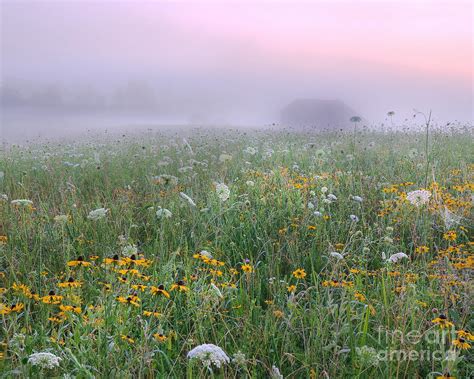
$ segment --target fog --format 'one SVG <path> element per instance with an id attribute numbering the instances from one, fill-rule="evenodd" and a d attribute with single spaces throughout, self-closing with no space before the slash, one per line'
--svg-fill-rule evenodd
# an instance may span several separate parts
<path id="1" fill-rule="evenodd" d="M 113 1 L 23 1 L 1 0 L 1 126 L 3 139 L 76 133 L 92 128 L 129 128 L 181 125 L 245 126 L 250 127 L 278 124 L 281 108 L 298 98 L 340 99 L 372 125 L 385 123 L 387 111 L 395 111 L 394 122 L 401 125 L 411 118 L 414 108 L 425 111 L 432 109 L 437 123 L 454 122 L 472 123 L 473 118 L 472 5 L 471 1 L 313 1 Z"/>

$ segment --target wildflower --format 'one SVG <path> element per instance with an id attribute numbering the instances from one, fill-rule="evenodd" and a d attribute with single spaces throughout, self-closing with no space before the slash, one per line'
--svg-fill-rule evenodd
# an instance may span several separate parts
<path id="1" fill-rule="evenodd" d="M 248 180 L 247 182 L 246 180 L 246 185 L 250 187 L 254 187 L 255 186 L 255 182 L 250 180 Z"/>
<path id="2" fill-rule="evenodd" d="M 440 326 L 441 329 L 448 328 L 454 326 L 454 324 L 448 320 L 446 316 L 442 314 L 436 318 L 431 321 L 433 323 Z"/>
<path id="3" fill-rule="evenodd" d="M 290 293 L 294 293 L 296 290 L 296 285 L 291 285 L 287 287 L 287 291 Z"/>
<path id="4" fill-rule="evenodd" d="M 359 301 L 362 302 L 364 302 L 366 299 L 366 297 L 362 294 L 358 292 L 357 291 L 354 295 L 354 298 Z"/>
<path id="5" fill-rule="evenodd" d="M 404 258 L 408 258 L 408 256 L 404 253 L 403 252 L 399 252 L 392 255 L 387 259 L 387 262 L 394 263 L 395 263 Z"/>
<path id="6" fill-rule="evenodd" d="M 82 286 L 82 282 L 78 281 L 75 281 L 71 276 L 66 282 L 62 282 L 58 284 L 58 287 L 63 288 L 78 288 Z"/>
<path id="7" fill-rule="evenodd" d="M 224 163 L 228 161 L 232 160 L 232 155 L 226 154 L 225 155 L 224 153 L 219 156 L 219 161 L 222 163 Z"/>
<path id="8" fill-rule="evenodd" d="M 64 297 L 60 295 L 56 295 L 54 291 L 50 291 L 48 295 L 41 298 L 41 301 L 46 304 L 49 304 L 56 305 L 60 304 L 63 298 Z"/>
<path id="9" fill-rule="evenodd" d="M 379 364 L 378 355 L 377 351 L 373 348 L 365 345 L 361 347 L 356 347 L 356 349 L 357 357 L 360 362 L 362 366 L 367 367 L 376 366 Z"/>
<path id="10" fill-rule="evenodd" d="M 104 258 L 103 262 L 107 265 L 111 264 L 115 264 L 119 263 L 119 257 L 116 253 L 112 258 Z"/>
<path id="11" fill-rule="evenodd" d="M 150 293 L 153 295 L 161 295 L 167 298 L 170 298 L 170 294 L 165 290 L 163 285 L 159 285 L 158 287 L 152 286 L 150 286 Z"/>
<path id="12" fill-rule="evenodd" d="M 456 333 L 459 339 L 460 338 L 464 338 L 471 341 L 474 341 L 474 335 L 464 330 L 458 330 Z"/>
<path id="13" fill-rule="evenodd" d="M 206 367 L 211 368 L 211 365 L 214 365 L 218 368 L 230 362 L 230 360 L 226 353 L 218 346 L 211 344 L 203 344 L 194 348 L 188 352 L 187 357 L 189 359 L 196 359 L 200 360 L 202 364 Z"/>
<path id="14" fill-rule="evenodd" d="M 254 271 L 253 267 L 249 264 L 245 264 L 241 265 L 242 272 L 243 271 L 247 273 L 252 273 Z"/>
<path id="15" fill-rule="evenodd" d="M 361 203 L 363 200 L 363 198 L 359 196 L 351 196 L 351 199 L 356 202 Z"/>
<path id="16" fill-rule="evenodd" d="M 331 251 L 330 256 L 337 258 L 339 260 L 344 259 L 344 256 L 341 254 L 337 252 L 332 252 Z"/>
<path id="17" fill-rule="evenodd" d="M 133 338 L 132 338 L 128 335 L 121 335 L 121 339 L 131 344 L 134 344 L 135 342 Z"/>
<path id="18" fill-rule="evenodd" d="M 140 306 L 139 302 L 141 301 L 139 297 L 135 295 L 131 295 L 127 297 L 125 297 L 119 296 L 115 299 L 119 302 L 123 304 L 130 304 L 135 306 L 138 307 Z"/>
<path id="19" fill-rule="evenodd" d="M 60 362 L 61 358 L 52 353 L 48 352 L 40 352 L 38 353 L 34 353 L 30 355 L 28 359 L 28 363 L 34 366 L 38 366 L 44 369 L 54 369 L 55 367 L 59 367 Z"/>
<path id="20" fill-rule="evenodd" d="M 238 352 L 233 354 L 232 360 L 234 363 L 240 366 L 244 366 L 246 363 L 246 357 L 244 353 L 243 353 L 239 350 Z"/>
<path id="21" fill-rule="evenodd" d="M 431 196 L 431 192 L 426 190 L 416 190 L 407 193 L 406 197 L 409 202 L 417 207 L 419 207 L 423 205 L 428 203 Z"/>
<path id="22" fill-rule="evenodd" d="M 186 286 L 184 281 L 182 280 L 177 281 L 179 282 L 174 283 L 171 287 L 171 291 L 175 290 L 175 289 L 179 291 L 180 292 L 185 292 L 189 291 L 189 288 Z"/>
<path id="23" fill-rule="evenodd" d="M 456 347 L 462 350 L 466 350 L 470 348 L 471 346 L 464 338 L 460 337 L 456 338 L 458 339 L 453 340 L 452 344 Z"/>
<path id="24" fill-rule="evenodd" d="M 230 190 L 227 185 L 226 185 L 223 183 L 218 183 L 216 186 L 216 192 L 219 198 L 222 202 L 225 202 L 230 196 Z"/>
<path id="25" fill-rule="evenodd" d="M 159 219 L 166 218 L 171 218 L 172 216 L 172 212 L 165 208 L 158 207 L 158 210 L 156 211 L 156 215 Z"/>
<path id="26" fill-rule="evenodd" d="M 157 333 L 153 334 L 154 339 L 159 342 L 165 342 L 168 338 L 167 336 L 161 333 Z"/>
<path id="27" fill-rule="evenodd" d="M 70 216 L 66 215 L 58 215 L 54 217 L 54 221 L 59 224 L 63 224 L 67 223 L 70 219 Z"/>
<path id="28" fill-rule="evenodd" d="M 306 276 L 307 275 L 304 269 L 297 269 L 291 274 L 297 279 L 304 279 Z"/>
<path id="29" fill-rule="evenodd" d="M 357 223 L 359 220 L 358 216 L 351 214 L 349 217 L 351 221 Z"/>
<path id="30" fill-rule="evenodd" d="M 156 176 L 152 178 L 155 183 L 156 184 L 160 184 L 168 186 L 169 185 L 177 185 L 178 183 L 178 178 L 174 176 L 165 174 L 161 174 L 163 175 Z"/>
<path id="31" fill-rule="evenodd" d="M 330 193 L 327 197 L 327 199 L 331 201 L 332 202 L 336 201 L 337 199 L 337 198 L 334 194 Z"/>
<path id="32" fill-rule="evenodd" d="M 271 370 L 270 374 L 270 378 L 273 379 L 284 379 L 283 375 L 280 372 L 279 368 L 274 365 L 273 364 Z"/>
<path id="33" fill-rule="evenodd" d="M 281 318 L 285 315 L 284 314 L 281 310 L 275 310 L 274 309 L 273 314 L 276 318 Z"/>
<path id="34" fill-rule="evenodd" d="M 452 230 L 448 231 L 449 232 L 444 233 L 443 238 L 448 241 L 455 241 L 457 237 L 457 235 L 456 231 Z"/>
<path id="35" fill-rule="evenodd" d="M 181 198 L 187 202 L 191 207 L 196 207 L 196 205 L 194 201 L 187 195 L 183 192 L 180 192 L 179 194 Z"/>
<path id="36" fill-rule="evenodd" d="M 75 260 L 74 260 L 67 262 L 67 265 L 70 267 L 80 266 L 87 267 L 91 266 L 93 264 L 90 262 L 84 261 L 84 257 L 80 256 Z"/>
<path id="37" fill-rule="evenodd" d="M 82 311 L 81 307 L 74 306 L 68 305 L 60 305 L 59 308 L 62 312 L 73 312 L 77 314 L 80 314 Z"/>
<path id="38" fill-rule="evenodd" d="M 96 221 L 101 219 L 105 218 L 109 210 L 104 208 L 100 208 L 90 211 L 87 217 L 90 220 Z"/>
<path id="39" fill-rule="evenodd" d="M 254 155 L 257 154 L 257 149 L 256 149 L 252 147 L 248 147 L 243 151 L 246 153 L 250 155 Z"/>
<path id="40" fill-rule="evenodd" d="M 1 235 L 0 238 L 0 245 L 5 245 L 8 241 L 8 237 L 5 235 Z"/>
<path id="41" fill-rule="evenodd" d="M 158 312 L 150 311 L 146 311 L 146 309 L 143 313 L 144 316 L 149 317 L 151 316 L 156 317 L 160 317 L 162 314 Z"/>
<path id="42" fill-rule="evenodd" d="M 429 247 L 422 245 L 423 246 L 419 246 L 415 248 L 415 253 L 419 254 L 423 254 L 429 252 Z"/>
<path id="43" fill-rule="evenodd" d="M 17 207 L 32 207 L 33 205 L 33 201 L 26 199 L 17 199 L 11 201 L 11 204 Z"/>

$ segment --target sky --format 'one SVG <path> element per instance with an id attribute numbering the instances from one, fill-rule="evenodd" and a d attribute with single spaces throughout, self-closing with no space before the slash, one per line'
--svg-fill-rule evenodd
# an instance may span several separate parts
<path id="1" fill-rule="evenodd" d="M 278 110 L 296 98 L 340 99 L 372 122 L 382 122 L 392 109 L 400 121 L 411 115 L 414 108 L 424 111 L 432 110 L 438 121 L 473 121 L 473 4 L 468 0 L 330 1 L 267 0 L 217 1 L 81 1 L 1 0 L 1 82 L 26 86 L 54 85 L 73 91 L 78 88 L 90 88 L 104 94 L 110 94 L 129 80 L 145 83 L 153 88 L 164 112 L 190 117 L 200 110 L 215 116 L 212 120 L 233 123 L 276 121 Z"/>

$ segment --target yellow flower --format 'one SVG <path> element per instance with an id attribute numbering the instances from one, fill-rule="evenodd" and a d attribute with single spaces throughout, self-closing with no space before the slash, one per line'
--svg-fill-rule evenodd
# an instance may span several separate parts
<path id="1" fill-rule="evenodd" d="M 445 240 L 452 241 L 456 240 L 457 236 L 457 235 L 456 231 L 452 230 L 448 231 L 449 232 L 444 233 L 443 237 Z"/>
<path id="2" fill-rule="evenodd" d="M 157 333 L 153 334 L 154 339 L 159 342 L 164 342 L 166 341 L 168 337 L 160 333 Z"/>
<path id="3" fill-rule="evenodd" d="M 416 247 L 415 252 L 418 254 L 423 254 L 429 252 L 429 247 L 423 245 L 421 246 Z"/>
<path id="4" fill-rule="evenodd" d="M 243 264 L 245 265 L 241 265 L 242 272 L 243 271 L 247 273 L 252 273 L 254 271 L 253 267 L 249 264 Z"/>
<path id="5" fill-rule="evenodd" d="M 364 302 L 366 299 L 366 297 L 362 294 L 358 292 L 355 292 L 354 296 L 356 300 L 361 301 L 359 302 Z"/>
<path id="6" fill-rule="evenodd" d="M 159 285 L 158 287 L 152 286 L 150 286 L 150 293 L 153 295 L 162 295 L 167 298 L 170 298 L 170 294 L 165 290 L 163 285 Z"/>
<path id="7" fill-rule="evenodd" d="M 130 336 L 126 335 L 121 335 L 121 339 L 131 344 L 134 344 L 135 343 L 134 338 L 133 340 Z"/>
<path id="8" fill-rule="evenodd" d="M 304 269 L 297 269 L 291 274 L 297 279 L 304 279 L 306 276 L 307 275 Z"/>
<path id="9" fill-rule="evenodd" d="M 46 304 L 51 304 L 56 305 L 60 304 L 63 298 L 62 296 L 58 295 L 56 295 L 54 291 L 50 291 L 48 295 L 41 298 L 41 301 Z"/>
<path id="10" fill-rule="evenodd" d="M 439 325 L 441 329 L 448 328 L 454 326 L 454 325 L 452 322 L 448 321 L 446 316 L 442 314 L 440 316 L 432 320 L 432 323 Z"/>
<path id="11" fill-rule="evenodd" d="M 78 288 L 82 286 L 82 282 L 76 281 L 71 277 L 70 277 L 67 282 L 64 282 L 58 283 L 58 287 L 63 288 Z"/>
<path id="12" fill-rule="evenodd" d="M 135 295 L 131 295 L 127 297 L 126 298 L 121 296 L 117 297 L 116 300 L 124 304 L 129 304 L 133 305 L 137 307 L 141 305 L 139 303 L 141 300 Z"/>
<path id="13" fill-rule="evenodd" d="M 151 317 L 149 316 L 160 317 L 161 315 L 162 314 L 158 312 L 148 311 L 145 310 L 143 313 L 144 316 Z"/>
<path id="14" fill-rule="evenodd" d="M 296 291 L 296 285 L 291 285 L 287 287 L 288 292 L 293 293 Z"/>
<path id="15" fill-rule="evenodd" d="M 80 266 L 87 267 L 92 265 L 92 263 L 90 262 L 84 261 L 84 257 L 80 256 L 76 259 L 78 260 L 74 260 L 67 262 L 67 265 L 70 267 Z"/>
<path id="16" fill-rule="evenodd" d="M 274 309 L 273 314 L 276 318 L 281 318 L 285 315 L 284 314 L 281 310 L 275 310 Z"/>
<path id="17" fill-rule="evenodd" d="M 453 340 L 452 344 L 456 347 L 462 350 L 466 350 L 470 348 L 471 346 L 464 338 L 460 337 L 457 339 Z"/>
<path id="18" fill-rule="evenodd" d="M 177 290 L 180 292 L 185 292 L 189 290 L 189 289 L 185 284 L 183 280 L 181 280 L 175 283 L 171 286 L 171 291 L 176 290 Z"/>

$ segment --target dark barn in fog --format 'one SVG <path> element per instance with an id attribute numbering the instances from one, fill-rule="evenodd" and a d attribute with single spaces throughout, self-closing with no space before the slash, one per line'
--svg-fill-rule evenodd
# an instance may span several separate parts
<path id="1" fill-rule="evenodd" d="M 289 104 L 281 111 L 280 120 L 283 125 L 298 128 L 308 128 L 320 130 L 331 130 L 348 129 L 351 125 L 350 118 L 359 114 L 341 101 L 337 100 L 300 99 L 297 99 Z"/>

